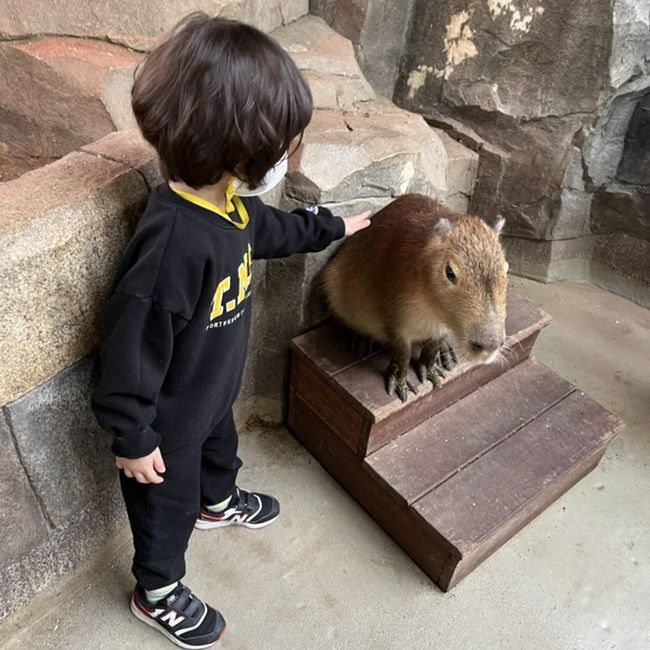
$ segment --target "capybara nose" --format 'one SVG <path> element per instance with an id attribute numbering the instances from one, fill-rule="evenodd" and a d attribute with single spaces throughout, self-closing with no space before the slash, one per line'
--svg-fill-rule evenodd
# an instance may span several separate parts
<path id="1" fill-rule="evenodd" d="M 496 338 L 486 338 L 479 341 L 475 341 L 471 342 L 471 348 L 473 352 L 478 353 L 484 352 L 487 353 L 491 353 L 497 350 L 501 347 L 503 341 Z"/>

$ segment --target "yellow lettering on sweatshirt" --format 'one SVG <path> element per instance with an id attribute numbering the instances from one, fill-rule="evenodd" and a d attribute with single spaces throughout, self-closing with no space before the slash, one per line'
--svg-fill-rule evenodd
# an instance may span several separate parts
<path id="1" fill-rule="evenodd" d="M 226 312 L 231 312 L 250 295 L 249 289 L 252 281 L 252 249 L 249 243 L 246 251 L 243 255 L 242 263 L 238 267 L 238 291 L 236 299 L 232 298 L 226 302 L 224 307 L 224 301 L 227 293 L 231 288 L 231 276 L 227 276 L 218 283 L 215 290 L 212 304 L 211 321 L 221 316 Z"/>

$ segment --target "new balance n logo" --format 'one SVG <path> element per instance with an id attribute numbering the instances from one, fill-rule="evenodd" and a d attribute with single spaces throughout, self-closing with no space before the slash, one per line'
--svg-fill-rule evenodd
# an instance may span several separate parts
<path id="1" fill-rule="evenodd" d="M 169 626 L 173 628 L 184 620 L 185 620 L 185 616 L 179 614 L 173 610 L 169 610 L 162 616 L 161 616 L 159 620 L 168 623 Z"/>

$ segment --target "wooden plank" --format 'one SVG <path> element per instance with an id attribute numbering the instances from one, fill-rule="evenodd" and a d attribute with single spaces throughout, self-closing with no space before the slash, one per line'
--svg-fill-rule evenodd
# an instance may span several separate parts
<path id="1" fill-rule="evenodd" d="M 341 324 L 333 320 L 329 320 L 321 326 L 293 339 L 292 344 L 293 348 L 299 351 L 316 367 L 327 376 L 331 376 L 342 370 L 358 363 L 363 360 L 354 352 L 352 333 Z"/>
<path id="2" fill-rule="evenodd" d="M 385 418 L 376 413 L 372 416 L 375 421 L 368 429 L 368 435 L 360 441 L 359 456 L 365 457 L 447 407 L 507 371 L 514 366 L 528 358 L 539 332 L 532 332 L 525 340 L 515 343 L 504 364 L 484 364 L 450 375 L 444 379 L 441 387 L 435 390 L 430 383 L 420 388 L 421 394 L 418 399 L 411 400 L 405 409 L 400 402 L 398 408 Z"/>
<path id="3" fill-rule="evenodd" d="M 522 338 L 528 335 L 531 329 L 540 330 L 548 325 L 551 320 L 550 316 L 532 303 L 524 299 L 511 289 L 508 292 L 507 302 L 506 335 L 508 338 L 519 332 L 523 333 Z"/>
<path id="4" fill-rule="evenodd" d="M 406 504 L 412 503 L 491 449 L 555 404 L 574 390 L 571 384 L 543 366 L 530 360 L 522 363 L 406 433 L 367 458 L 366 462 L 378 476 Z"/>
<path id="5" fill-rule="evenodd" d="M 525 508 L 566 473 L 609 443 L 614 434 L 618 422 L 609 412 L 577 390 L 512 436 L 415 502 L 412 507 L 444 538 L 454 545 L 464 555 L 471 553 L 486 538 L 494 533 L 521 510 Z"/>
<path id="6" fill-rule="evenodd" d="M 294 351 L 292 355 L 291 389 L 299 398 L 308 403 L 318 416 L 327 421 L 332 431 L 351 449 L 356 452 L 360 439 L 364 436 L 367 425 L 362 414 L 348 398 L 344 395 L 321 374 L 317 373 L 310 365 L 306 364 L 301 354 Z"/>
<path id="7" fill-rule="evenodd" d="M 384 375 L 390 359 L 390 352 L 384 351 L 338 372 L 333 376 L 333 380 L 358 404 L 360 408 L 364 409 L 378 422 L 404 409 L 405 405 L 395 395 L 391 396 L 386 393 Z M 484 370 L 483 374 L 488 380 L 526 358 L 532 348 L 537 334 L 548 320 L 541 315 L 537 321 L 531 320 L 539 310 L 534 311 L 516 300 L 513 308 L 514 320 L 508 321 L 511 332 L 508 336 L 507 344 L 512 350 L 505 355 L 508 363 L 503 365 L 493 364 Z M 420 385 L 412 368 L 409 368 L 409 380 L 420 388 L 418 394 L 409 396 L 409 401 L 406 406 L 411 409 L 413 403 L 424 398 L 434 390 L 429 382 Z M 474 371 L 474 377 L 478 379 L 481 374 L 476 367 L 469 369 L 465 366 L 459 366 L 443 380 L 443 385 L 452 383 L 464 374 Z"/>
<path id="8" fill-rule="evenodd" d="M 444 591 L 448 591 L 498 549 L 597 466 L 605 451 L 606 447 L 602 447 L 585 457 L 556 480 L 549 485 L 526 505 L 505 521 L 504 525 L 485 538 L 471 551 L 465 554 L 460 561 L 455 561 L 453 555 L 437 581 L 438 586 Z"/>
<path id="9" fill-rule="evenodd" d="M 377 522 L 435 582 L 448 564 L 456 565 L 460 557 L 456 550 L 427 525 L 411 510 L 406 508 L 387 491 L 365 467 L 364 463 L 345 445 L 307 405 L 294 394 L 290 398 L 289 417 L 289 428 L 293 434 L 333 477 Z"/>

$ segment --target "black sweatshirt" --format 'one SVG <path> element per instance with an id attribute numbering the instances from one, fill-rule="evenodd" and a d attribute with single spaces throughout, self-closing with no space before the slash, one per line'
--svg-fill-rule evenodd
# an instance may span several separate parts
<path id="1" fill-rule="evenodd" d="M 100 357 L 100 378 L 91 403 L 99 424 L 114 435 L 113 454 L 128 458 L 142 457 L 160 446 L 163 453 L 179 449 L 208 432 L 225 415 L 237 397 L 244 367 L 251 314 L 251 259 L 289 256 L 294 253 L 322 250 L 345 233 L 343 220 L 322 207 L 285 213 L 265 205 L 257 198 L 242 199 L 251 219 L 243 231 L 211 211 L 184 200 L 163 183 L 154 190 L 141 220 L 119 266 L 113 292 L 103 311 L 102 326 L 104 340 Z"/>

